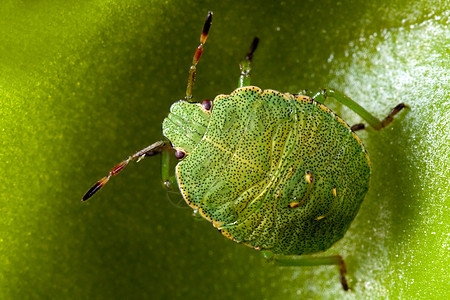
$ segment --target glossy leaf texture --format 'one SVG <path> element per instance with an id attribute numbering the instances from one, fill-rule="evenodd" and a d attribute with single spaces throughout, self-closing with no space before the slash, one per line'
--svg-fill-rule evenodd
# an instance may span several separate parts
<path id="1" fill-rule="evenodd" d="M 335 299 L 339 298 L 358 299 L 424 299 L 449 297 L 450 234 L 449 193 L 450 164 L 449 27 L 449 5 L 442 1 L 259 1 L 250 3 L 209 1 L 63 1 L 59 0 L 21 1 L 5 0 L 0 6 L 0 299 L 58 299 L 105 298 L 151 299 L 217 297 L 240 299 Z M 261 39 L 253 58 L 252 83 L 261 88 L 296 93 L 303 89 L 331 87 L 342 91 L 381 119 L 398 103 L 405 102 L 411 107 L 407 113 L 402 112 L 389 127 L 379 132 L 371 129 L 358 133 L 370 154 L 373 170 L 370 188 L 350 231 L 325 254 L 342 254 L 346 260 L 351 291 L 345 293 L 340 286 L 337 269 L 333 267 L 278 268 L 265 263 L 259 252 L 225 239 L 206 222 L 197 222 L 179 196 L 161 188 L 159 158 L 152 157 L 129 167 L 86 203 L 78 201 L 89 187 L 130 154 L 161 139 L 161 124 L 173 102 L 184 97 L 189 69 L 207 11 L 214 11 L 214 19 L 197 72 L 194 97 L 198 102 L 232 92 L 238 85 L 239 64 L 254 37 Z M 351 124 L 362 122 L 354 113 L 332 103 L 331 108 Z"/>

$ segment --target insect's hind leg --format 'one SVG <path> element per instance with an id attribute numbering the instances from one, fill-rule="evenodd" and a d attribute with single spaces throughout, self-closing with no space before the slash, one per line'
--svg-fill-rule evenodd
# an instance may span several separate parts
<path id="1" fill-rule="evenodd" d="M 347 96 L 341 92 L 331 89 L 322 89 L 317 92 L 307 92 L 307 96 L 309 96 L 314 100 L 322 104 L 329 98 L 333 98 L 340 102 L 352 110 L 365 120 L 373 129 L 380 130 L 389 125 L 393 120 L 394 116 L 398 113 L 404 108 L 409 107 L 405 104 L 401 103 L 394 107 L 384 119 L 380 120 L 374 116 L 357 103 Z M 354 131 L 365 129 L 365 125 L 363 123 L 359 123 L 352 126 L 351 129 Z"/>
<path id="2" fill-rule="evenodd" d="M 323 256 L 313 256 L 305 255 L 307 256 L 293 255 L 284 255 L 274 254 L 269 251 L 262 251 L 263 255 L 269 262 L 272 262 L 276 265 L 281 266 L 291 267 L 310 266 L 333 265 L 338 266 L 340 274 L 340 281 L 342 286 L 345 291 L 348 291 L 349 289 L 346 277 L 347 270 L 346 265 L 341 255 Z"/>
<path id="3" fill-rule="evenodd" d="M 240 65 L 240 70 L 239 87 L 249 86 L 251 83 L 251 79 L 252 61 L 253 55 L 257 47 L 259 42 L 259 38 L 255 37 L 253 40 L 249 50 L 244 60 L 241 61 L 239 67 Z"/>

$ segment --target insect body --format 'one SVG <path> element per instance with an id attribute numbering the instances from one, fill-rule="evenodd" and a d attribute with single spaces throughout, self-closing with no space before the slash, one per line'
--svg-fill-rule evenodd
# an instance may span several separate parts
<path id="1" fill-rule="evenodd" d="M 356 214 L 368 188 L 370 169 L 368 157 L 360 141 L 347 125 L 327 108 L 308 97 L 285 94 L 270 90 L 263 91 L 253 86 L 238 89 L 230 95 L 215 97 L 211 112 L 203 110 L 201 105 L 183 101 L 175 103 L 163 124 L 163 133 L 171 141 L 173 146 L 187 152 L 187 156 L 177 165 L 176 172 L 180 189 L 187 202 L 227 236 L 256 248 L 267 249 L 279 254 L 304 254 L 325 250 L 342 237 Z M 191 119 L 195 108 L 198 122 Z"/>
<path id="2" fill-rule="evenodd" d="M 371 169 L 368 154 L 354 131 L 365 128 L 363 124 L 357 124 L 351 127 L 323 104 L 328 97 L 334 98 L 350 108 L 362 117 L 375 129 L 380 129 L 388 125 L 399 111 L 406 106 L 402 103 L 396 106 L 381 122 L 348 97 L 334 90 L 322 90 L 305 96 L 261 89 L 250 85 L 251 59 L 258 43 L 255 39 L 246 58 L 241 64 L 240 87 L 229 95 L 219 95 L 212 101 L 206 100 L 201 103 L 192 102 L 192 90 L 196 69 L 211 23 L 212 13 L 209 12 L 190 71 L 186 98 L 173 104 L 169 114 L 163 123 L 163 133 L 167 140 L 157 142 L 131 156 L 111 170 L 109 174 L 94 185 L 82 199 L 87 200 L 113 176 L 122 170 L 130 161 L 161 153 L 163 158 L 163 179 L 167 186 L 177 186 L 188 204 L 229 238 L 265 252 L 266 257 L 283 266 L 334 264 L 339 266 L 343 289 L 349 289 L 345 277 L 346 269 L 341 256 L 312 257 L 299 257 L 299 255 L 319 252 L 327 249 L 343 236 L 353 220 L 368 189 Z M 174 149 L 176 158 L 182 160 L 177 164 L 175 175 L 171 176 L 166 166 Z"/>

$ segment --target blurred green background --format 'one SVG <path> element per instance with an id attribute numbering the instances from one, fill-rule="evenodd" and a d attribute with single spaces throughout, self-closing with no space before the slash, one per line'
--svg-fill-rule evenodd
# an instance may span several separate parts
<path id="1" fill-rule="evenodd" d="M 450 53 L 449 4 L 445 1 L 251 1 L 137 1 L 125 0 L 69 1 L 57 0 L 21 1 L 3 0 L 0 4 L 0 299 L 195 299 L 337 299 L 441 299 L 450 297 L 450 231 L 449 198 L 450 114 L 449 89 Z M 391 126 L 380 132 L 369 129 L 359 134 L 369 151 L 373 165 L 371 188 L 349 232 L 327 254 L 341 253 L 347 261 L 352 292 L 342 292 L 336 267 L 278 268 L 266 263 L 257 251 L 234 243 L 220 235 L 208 222 L 196 222 L 178 196 L 169 193 L 161 187 L 159 158 L 149 158 L 129 168 L 87 203 L 79 202 L 84 192 L 113 166 L 135 151 L 161 138 L 161 123 L 172 103 L 184 96 L 188 71 L 206 13 L 214 11 L 213 25 L 199 66 L 194 97 L 199 100 L 230 92 L 237 87 L 239 62 L 255 35 L 262 39 L 254 59 L 253 83 L 261 87 L 294 93 L 306 88 L 332 87 L 342 90 L 380 118 L 399 102 L 406 102 L 412 108 L 399 116 Z M 357 116 L 338 105 L 329 105 L 351 124 L 361 121 Z"/>

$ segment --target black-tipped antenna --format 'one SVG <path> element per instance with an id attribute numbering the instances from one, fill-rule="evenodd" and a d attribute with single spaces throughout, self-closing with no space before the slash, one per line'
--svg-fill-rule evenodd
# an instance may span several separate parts
<path id="1" fill-rule="evenodd" d="M 86 201 L 91 197 L 101 188 L 109 181 L 110 177 L 117 175 L 120 172 L 127 166 L 129 162 L 136 160 L 139 161 L 145 157 L 154 155 L 159 154 L 162 150 L 166 143 L 163 141 L 159 141 L 137 152 L 125 160 L 118 164 L 110 171 L 108 175 L 104 177 L 94 184 L 83 197 L 81 201 Z"/>
<path id="2" fill-rule="evenodd" d="M 213 13 L 209 11 L 205 21 L 200 38 L 200 43 L 195 52 L 192 63 L 190 68 L 186 93 L 185 99 L 189 101 L 190 100 L 192 99 L 192 91 L 194 84 L 196 69 L 196 67 L 201 56 L 203 51 L 203 46 L 206 42 L 208 35 L 212 22 L 212 17 Z"/>

